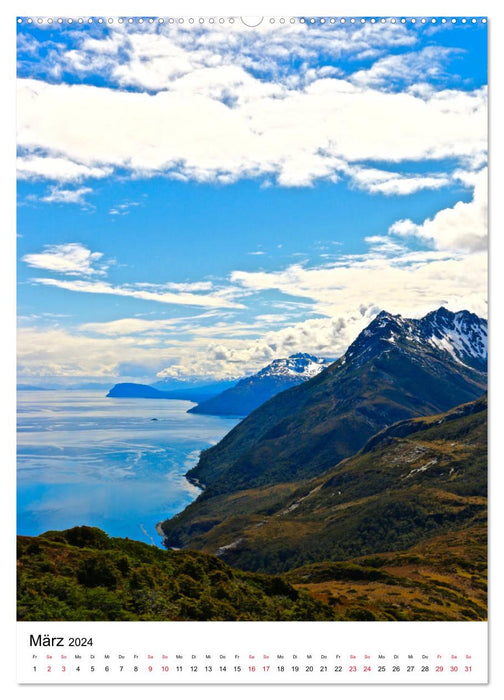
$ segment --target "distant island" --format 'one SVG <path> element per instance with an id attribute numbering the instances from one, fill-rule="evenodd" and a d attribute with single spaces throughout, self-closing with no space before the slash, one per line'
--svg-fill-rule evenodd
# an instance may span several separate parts
<path id="1" fill-rule="evenodd" d="M 110 398 L 135 398 L 158 399 L 185 400 L 197 403 L 209 400 L 221 392 L 223 388 L 223 383 L 212 384 L 196 387 L 192 386 L 185 388 L 181 388 L 167 391 L 161 390 L 149 385 L 137 383 L 118 383 L 110 389 L 106 396 Z"/>

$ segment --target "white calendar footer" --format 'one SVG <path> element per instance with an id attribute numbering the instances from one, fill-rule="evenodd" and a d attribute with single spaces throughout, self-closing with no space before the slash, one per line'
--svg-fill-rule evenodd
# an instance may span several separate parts
<path id="1" fill-rule="evenodd" d="M 268 683 L 429 683 L 487 683 L 487 622 L 122 622 L 19 622 L 17 629 L 18 659 L 18 682 L 23 684 L 92 683 Z"/>

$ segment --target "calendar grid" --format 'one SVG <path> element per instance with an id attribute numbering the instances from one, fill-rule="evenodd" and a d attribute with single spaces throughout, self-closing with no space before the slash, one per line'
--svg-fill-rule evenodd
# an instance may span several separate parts
<path id="1" fill-rule="evenodd" d="M 487 682 L 486 654 L 487 640 L 487 622 L 433 623 L 296 623 L 295 628 L 289 623 L 119 623 L 97 623 L 20 623 L 18 635 L 18 681 L 23 684 L 98 683 L 131 683 L 176 684 L 184 683 L 335 684 L 382 683 L 479 684 Z"/>

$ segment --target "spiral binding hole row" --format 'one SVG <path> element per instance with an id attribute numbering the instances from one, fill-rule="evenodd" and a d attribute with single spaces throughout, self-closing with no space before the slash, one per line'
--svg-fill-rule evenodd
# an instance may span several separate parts
<path id="1" fill-rule="evenodd" d="M 247 26 L 251 26 L 238 17 L 219 18 L 209 17 L 190 18 L 136 17 L 102 17 L 76 18 L 48 17 L 44 18 L 21 17 L 17 18 L 17 24 L 54 24 L 58 25 L 67 24 L 116 24 L 180 24 L 220 24 L 240 22 Z M 298 23 L 310 25 L 321 24 L 364 24 L 368 23 L 375 24 L 434 24 L 468 24 L 487 23 L 487 18 L 469 18 L 463 17 L 443 18 L 412 17 L 408 18 L 402 17 L 379 18 L 339 17 L 323 17 L 317 18 L 295 17 L 283 18 L 269 18 L 269 24 L 293 24 Z"/>

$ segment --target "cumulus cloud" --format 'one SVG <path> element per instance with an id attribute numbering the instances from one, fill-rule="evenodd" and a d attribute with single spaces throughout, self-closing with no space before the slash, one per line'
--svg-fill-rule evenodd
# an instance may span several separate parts
<path id="1" fill-rule="evenodd" d="M 389 233 L 404 236 L 414 236 L 432 244 L 438 250 L 452 250 L 473 252 L 486 250 L 488 242 L 487 221 L 487 169 L 483 168 L 477 173 L 457 173 L 456 177 L 467 185 L 474 184 L 473 199 L 468 202 L 459 201 L 453 207 L 444 209 L 436 213 L 434 217 L 426 219 L 422 224 L 416 224 L 409 219 L 399 220 L 390 227 Z"/>
<path id="2" fill-rule="evenodd" d="M 264 95 L 264 82 L 249 76 L 251 98 L 234 104 L 214 98 L 204 92 L 165 90 L 152 94 L 83 85 L 57 85 L 29 79 L 19 81 L 18 110 L 18 142 L 25 152 L 43 152 L 52 158 L 68 160 L 82 168 L 99 169 L 122 168 L 135 174 L 149 176 L 161 173 L 177 178 L 228 183 L 243 178 L 273 178 L 280 186 L 309 186 L 319 179 L 337 180 L 346 171 L 359 185 L 389 194 L 408 194 L 420 188 L 443 186 L 443 178 L 391 176 L 348 167 L 366 161 L 394 161 L 450 158 L 481 159 L 486 151 L 486 91 L 437 93 L 427 98 L 358 87 L 346 80 L 327 78 L 318 79 L 302 89 L 285 89 L 281 99 L 276 95 Z M 252 95 L 256 87 L 262 92 L 258 98 Z"/>
<path id="3" fill-rule="evenodd" d="M 79 243 L 68 243 L 70 244 L 52 245 L 45 246 L 43 252 L 28 254 L 22 257 L 23 262 L 34 268 L 47 270 L 73 276 L 78 275 L 104 275 L 108 266 L 103 263 L 98 264 L 104 254 L 100 252 L 93 252 L 83 245 Z"/>
<path id="4" fill-rule="evenodd" d="M 82 37 L 77 47 L 60 53 L 59 60 L 61 66 L 80 75 L 98 72 L 119 85 L 154 91 L 165 89 L 170 81 L 188 76 L 199 70 L 225 67 L 261 73 L 286 85 L 303 84 L 320 76 L 335 73 L 335 68 L 331 65 L 319 67 L 318 60 L 321 54 L 335 59 L 345 56 L 380 56 L 383 52 L 414 45 L 417 40 L 415 33 L 402 25 L 373 26 L 369 24 L 361 26 L 308 26 L 297 23 L 282 26 L 262 22 L 255 30 L 238 23 L 232 25 L 196 27 L 172 26 L 167 24 L 153 28 L 146 25 L 138 31 L 118 27 L 103 38 Z M 286 59 L 297 60 L 299 65 L 294 73 L 290 70 Z"/>

